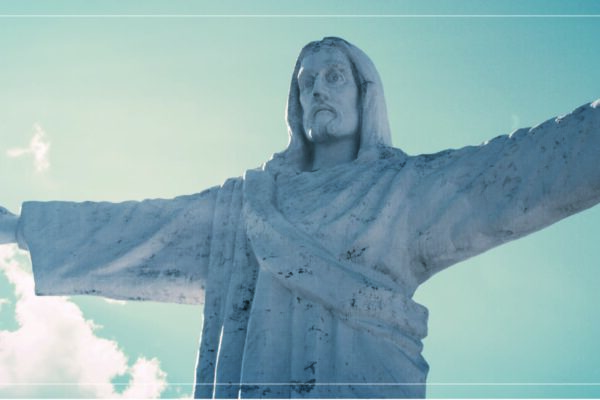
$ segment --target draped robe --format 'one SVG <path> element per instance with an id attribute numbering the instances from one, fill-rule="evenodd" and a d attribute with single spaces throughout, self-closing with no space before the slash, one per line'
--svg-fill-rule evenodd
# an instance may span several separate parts
<path id="1" fill-rule="evenodd" d="M 93 294 L 121 299 L 149 300 L 204 304 L 204 323 L 196 375 L 195 397 L 424 397 L 428 367 L 420 352 L 427 332 L 427 309 L 411 300 L 417 287 L 438 271 L 492 247 L 523 236 L 600 202 L 600 109 L 598 101 L 531 129 L 523 129 L 480 145 L 428 155 L 408 156 L 396 148 L 380 146 L 375 156 L 315 172 L 274 171 L 267 168 L 253 170 L 199 194 L 167 200 L 115 203 L 27 202 L 23 204 L 18 231 L 19 245 L 31 252 L 37 293 L 43 295 Z"/>

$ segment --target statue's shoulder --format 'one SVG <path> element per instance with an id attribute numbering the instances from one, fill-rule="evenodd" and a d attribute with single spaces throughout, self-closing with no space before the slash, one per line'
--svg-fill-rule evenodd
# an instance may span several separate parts
<path id="1" fill-rule="evenodd" d="M 436 173 L 434 172 L 445 170 L 451 166 L 456 164 L 460 159 L 465 159 L 476 150 L 478 146 L 467 146 L 459 149 L 447 149 L 433 153 L 428 153 L 412 156 L 408 156 L 407 161 L 411 168 L 422 174 Z"/>
<path id="2" fill-rule="evenodd" d="M 387 160 L 394 161 L 403 160 L 409 157 L 405 152 L 398 148 L 393 147 L 389 146 L 381 145 L 377 147 L 378 160 Z"/>
<path id="3" fill-rule="evenodd" d="M 506 145 L 510 144 L 511 136 L 507 135 L 501 135 L 477 145 L 470 145 L 455 149 L 447 149 L 433 153 L 427 153 L 414 156 L 409 156 L 409 161 L 410 166 L 423 175 L 452 170 L 456 171 L 469 169 L 475 167 L 479 168 L 484 164 L 486 159 L 495 154 L 499 154 Z M 515 136 L 520 136 L 522 132 L 515 132 Z"/>
<path id="4" fill-rule="evenodd" d="M 377 150 L 377 157 L 368 162 L 379 170 L 390 170 L 388 169 L 402 170 L 406 169 L 417 172 L 421 174 L 425 174 L 446 168 L 451 164 L 462 158 L 466 157 L 475 150 L 478 146 L 470 146 L 458 149 L 448 149 L 433 153 L 429 153 L 417 155 L 408 155 L 401 149 L 389 146 L 380 146 Z"/>
<path id="5" fill-rule="evenodd" d="M 458 150 L 452 149 L 447 149 L 434 153 L 429 153 L 417 155 L 412 157 L 415 163 L 422 164 L 438 163 L 443 162 L 452 158 L 457 155 Z"/>

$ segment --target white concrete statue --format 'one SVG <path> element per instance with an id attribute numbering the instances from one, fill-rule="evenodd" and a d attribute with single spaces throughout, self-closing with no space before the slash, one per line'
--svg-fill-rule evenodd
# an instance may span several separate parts
<path id="1" fill-rule="evenodd" d="M 416 288 L 440 270 L 513 239 L 517 239 L 600 202 L 600 101 L 585 105 L 565 116 L 494 139 L 485 144 L 412 157 L 391 146 L 382 86 L 374 65 L 361 50 L 341 39 L 330 38 L 308 44 L 301 52 L 292 75 L 287 114 L 290 139 L 288 148 L 261 166 L 202 193 L 172 199 L 117 203 L 24 202 L 19 218 L 4 211 L 0 218 L 0 242 L 16 242 L 31 254 L 38 295 L 92 294 L 120 299 L 204 304 L 204 324 L 196 376 L 195 397 L 380 397 L 424 397 L 428 365 L 420 354 L 427 329 L 427 309 L 411 300 Z"/>

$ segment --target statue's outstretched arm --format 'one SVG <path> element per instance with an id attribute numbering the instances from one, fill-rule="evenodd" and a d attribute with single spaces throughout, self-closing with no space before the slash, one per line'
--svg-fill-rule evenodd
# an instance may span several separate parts
<path id="1" fill-rule="evenodd" d="M 218 186 L 196 195 L 182 196 L 167 200 L 158 199 L 117 203 L 101 202 L 25 202 L 18 220 L 17 239 L 20 247 L 29 251 L 31 256 L 37 295 L 62 295 L 89 294 L 121 299 L 149 300 L 195 304 L 203 302 L 204 286 L 208 271 L 208 261 L 213 213 Z"/>
<path id="2" fill-rule="evenodd" d="M 18 217 L 10 212 L 5 208 L 0 206 L 0 244 L 16 243 L 16 234 L 18 219 Z"/>
<path id="3" fill-rule="evenodd" d="M 531 233 L 600 202 L 600 100 L 583 106 L 564 116 L 551 119 L 533 128 L 520 129 L 510 135 L 498 137 L 480 146 L 472 146 L 431 156 L 416 157 L 416 163 L 421 163 L 424 174 L 417 195 L 421 200 L 418 207 L 429 211 L 427 217 L 413 223 L 420 232 L 414 256 L 427 265 L 426 278 L 437 271 L 496 246 Z"/>

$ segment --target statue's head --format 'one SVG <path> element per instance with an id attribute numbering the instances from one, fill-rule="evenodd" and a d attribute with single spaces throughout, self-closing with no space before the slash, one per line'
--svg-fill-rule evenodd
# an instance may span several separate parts
<path id="1" fill-rule="evenodd" d="M 302 122 L 304 134 L 309 143 L 313 145 L 332 141 L 357 138 L 359 130 L 360 115 L 359 110 L 359 79 L 354 67 L 347 56 L 331 42 L 317 44 L 302 58 L 296 78 L 299 90 L 299 96 L 302 113 Z"/>
<path id="2" fill-rule="evenodd" d="M 382 84 L 374 65 L 367 55 L 355 46 L 340 38 L 328 37 L 322 40 L 309 43 L 302 50 L 297 60 L 291 80 L 286 116 L 290 140 L 287 149 L 277 154 L 271 162 L 299 170 L 306 170 L 311 162 L 313 145 L 322 141 L 342 138 L 352 135 L 358 135 L 358 158 L 369 157 L 370 154 L 376 154 L 379 147 L 392 145 Z"/>

